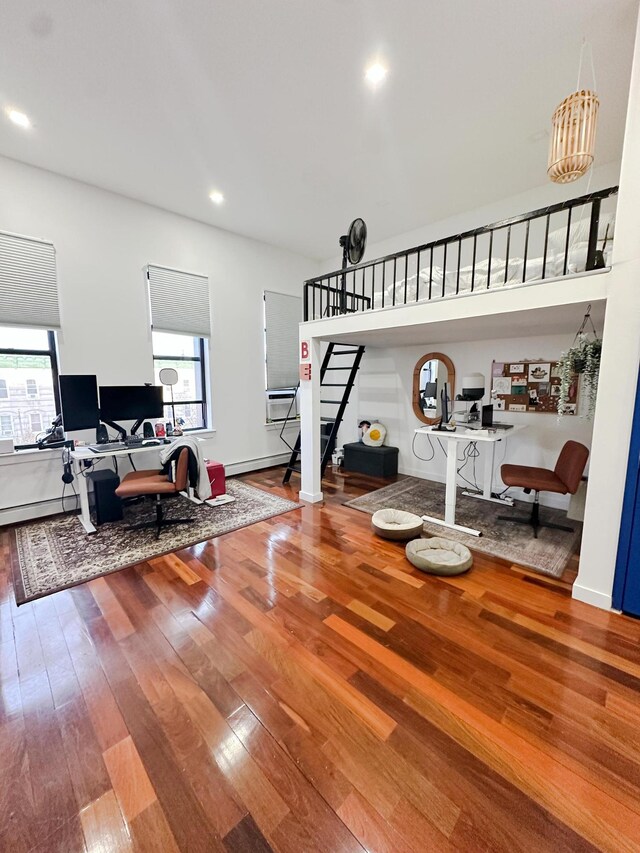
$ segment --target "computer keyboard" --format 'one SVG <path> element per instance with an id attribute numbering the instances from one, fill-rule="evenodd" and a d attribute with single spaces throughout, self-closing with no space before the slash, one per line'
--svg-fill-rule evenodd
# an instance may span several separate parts
<path id="1" fill-rule="evenodd" d="M 169 442 L 165 439 L 159 438 L 150 438 L 146 439 L 135 436 L 133 437 L 128 437 L 124 441 L 115 441 L 98 444 L 88 445 L 89 449 L 95 453 L 106 453 L 115 451 L 132 450 L 149 447 L 158 446 Z"/>

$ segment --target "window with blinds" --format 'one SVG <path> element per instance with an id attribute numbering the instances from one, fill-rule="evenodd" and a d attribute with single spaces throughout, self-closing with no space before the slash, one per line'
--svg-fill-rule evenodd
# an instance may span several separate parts
<path id="1" fill-rule="evenodd" d="M 300 297 L 275 292 L 265 291 L 264 296 L 265 318 L 266 382 L 267 392 L 296 388 L 298 381 L 298 364 L 299 324 L 302 318 L 302 301 Z"/>
<path id="2" fill-rule="evenodd" d="M 148 265 L 147 270 L 152 327 L 156 331 L 183 334 L 195 337 L 208 338 L 211 334 L 209 287 L 208 277 L 153 265 Z"/>
<path id="3" fill-rule="evenodd" d="M 54 247 L 51 243 L 31 238 L 0 232 L 0 325 L 35 329 L 56 330 L 60 329 L 60 315 Z"/>

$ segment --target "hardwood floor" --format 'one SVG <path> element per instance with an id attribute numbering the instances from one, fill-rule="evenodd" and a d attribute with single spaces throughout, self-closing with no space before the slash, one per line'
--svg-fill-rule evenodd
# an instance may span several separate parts
<path id="1" fill-rule="evenodd" d="M 368 516 L 340 506 L 343 501 L 380 484 L 370 479 L 338 476 L 327 488 L 325 507 L 311 506 L 16 608 L 9 567 L 15 558 L 12 530 L 0 531 L 0 851 L 56 853 L 111 851 L 279 851 L 283 853 L 379 851 L 637 851 L 640 847 L 640 622 L 572 601 L 569 584 L 517 569 L 478 554 L 470 574 L 445 580 L 411 571 L 400 546 L 371 536 Z M 244 478 L 259 486 L 295 496 L 294 489 L 280 487 L 281 468 Z"/>

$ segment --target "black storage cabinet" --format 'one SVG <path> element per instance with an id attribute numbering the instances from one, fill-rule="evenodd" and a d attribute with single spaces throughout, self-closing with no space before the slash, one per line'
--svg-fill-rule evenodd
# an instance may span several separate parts
<path id="1" fill-rule="evenodd" d="M 101 469 L 89 473 L 88 478 L 92 481 L 93 487 L 95 515 L 97 525 L 123 519 L 123 508 L 121 499 L 114 492 L 120 483 L 120 478 L 113 470 Z"/>
<path id="2" fill-rule="evenodd" d="M 398 448 L 388 446 L 372 447 L 359 442 L 344 444 L 344 461 L 343 466 L 345 471 L 354 472 L 377 477 L 388 478 L 397 475 L 398 469 Z"/>

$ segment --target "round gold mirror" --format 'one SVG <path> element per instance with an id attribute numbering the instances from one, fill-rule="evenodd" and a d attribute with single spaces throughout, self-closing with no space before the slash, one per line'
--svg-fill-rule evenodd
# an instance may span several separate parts
<path id="1" fill-rule="evenodd" d="M 420 358 L 415 366 L 413 374 L 413 409 L 417 418 L 424 423 L 430 425 L 438 424 L 442 418 L 441 403 L 441 392 L 447 383 L 448 400 L 453 401 L 455 394 L 455 370 L 452 362 L 446 355 L 436 352 L 431 352 Z M 451 402 L 448 409 L 451 415 Z"/>

